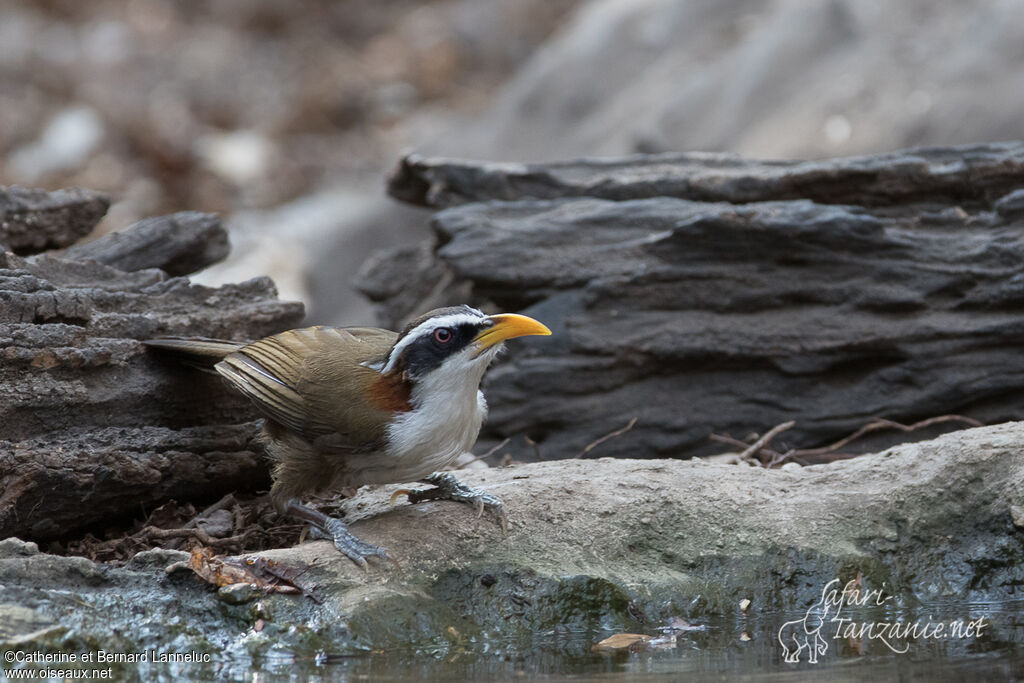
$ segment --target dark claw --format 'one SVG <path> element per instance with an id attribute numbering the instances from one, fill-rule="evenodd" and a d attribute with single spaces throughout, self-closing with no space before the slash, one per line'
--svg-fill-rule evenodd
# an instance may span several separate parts
<path id="1" fill-rule="evenodd" d="M 336 548 L 364 570 L 368 569 L 368 558 L 375 557 L 383 561 L 391 562 L 400 568 L 397 562 L 384 547 L 377 546 L 359 539 L 352 534 L 345 523 L 338 519 L 327 516 L 320 512 L 294 501 L 289 501 L 285 511 L 293 516 L 312 523 L 312 534 L 316 537 L 332 540 Z"/>
<path id="2" fill-rule="evenodd" d="M 356 564 L 365 570 L 369 569 L 367 559 L 373 557 L 397 564 L 386 548 L 363 541 L 354 536 L 342 521 L 334 518 L 328 518 L 322 528 L 313 527 L 315 534 L 333 541 L 336 548 L 348 557 Z"/>
<path id="3" fill-rule="evenodd" d="M 501 500 L 495 496 L 472 488 L 461 482 L 451 472 L 436 472 L 424 478 L 422 482 L 434 485 L 433 489 L 411 490 L 403 489 L 395 494 L 392 498 L 403 493 L 407 496 L 411 504 L 432 500 L 450 500 L 470 504 L 477 508 L 479 519 L 482 515 L 485 509 L 491 510 L 498 518 L 504 532 L 508 533 L 508 522 Z"/>

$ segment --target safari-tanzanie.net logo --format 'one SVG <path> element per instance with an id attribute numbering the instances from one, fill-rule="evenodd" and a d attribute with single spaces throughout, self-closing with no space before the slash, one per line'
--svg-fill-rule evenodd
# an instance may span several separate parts
<path id="1" fill-rule="evenodd" d="M 807 662 L 816 664 L 819 657 L 827 652 L 831 641 L 852 639 L 862 643 L 876 641 L 898 654 L 908 652 L 911 640 L 976 639 L 988 625 L 984 616 L 972 620 L 956 619 L 948 621 L 933 621 L 931 617 L 911 622 L 898 620 L 861 621 L 843 610 L 847 608 L 862 608 L 883 607 L 894 598 L 879 589 L 865 590 L 859 577 L 850 581 L 840 590 L 838 577 L 829 582 L 822 591 L 820 600 L 810 607 L 802 618 L 786 622 L 778 631 L 778 640 L 782 647 L 784 660 L 789 663 Z"/>

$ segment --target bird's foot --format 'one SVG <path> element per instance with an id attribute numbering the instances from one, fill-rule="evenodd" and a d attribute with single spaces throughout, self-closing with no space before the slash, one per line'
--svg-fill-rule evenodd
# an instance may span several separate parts
<path id="1" fill-rule="evenodd" d="M 297 518 L 310 522 L 312 526 L 312 535 L 316 537 L 331 540 L 336 548 L 364 570 L 368 569 L 368 558 L 376 558 L 380 560 L 390 562 L 398 566 L 397 562 L 384 547 L 374 545 L 361 540 L 352 534 L 344 522 L 336 518 L 327 516 L 318 511 L 296 502 L 290 502 L 286 508 L 286 512 Z"/>
<path id="2" fill-rule="evenodd" d="M 335 547 L 363 569 L 368 569 L 367 559 L 373 557 L 398 565 L 386 548 L 363 541 L 352 534 L 341 520 L 329 516 L 323 526 L 313 525 L 312 530 L 312 536 L 333 541 Z"/>
<path id="3" fill-rule="evenodd" d="M 400 495 L 406 495 L 411 504 L 433 500 L 449 500 L 466 503 L 475 507 L 478 512 L 478 518 L 482 516 L 485 509 L 489 510 L 496 515 L 504 532 L 508 532 L 508 520 L 503 508 L 503 502 L 498 498 L 490 494 L 470 487 L 460 481 L 451 472 L 435 472 L 421 480 L 425 483 L 434 485 L 435 488 L 414 490 L 410 489 L 401 489 L 392 494 L 391 499 L 392 505 Z"/>

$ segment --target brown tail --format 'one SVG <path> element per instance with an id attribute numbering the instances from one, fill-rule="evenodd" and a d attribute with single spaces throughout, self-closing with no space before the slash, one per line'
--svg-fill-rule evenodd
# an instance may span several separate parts
<path id="1" fill-rule="evenodd" d="M 226 356 L 246 345 L 247 342 L 238 342 L 207 338 L 167 337 L 161 337 L 141 342 L 146 345 L 168 353 L 178 358 L 181 362 L 205 371 L 213 372 L 213 367 Z"/>

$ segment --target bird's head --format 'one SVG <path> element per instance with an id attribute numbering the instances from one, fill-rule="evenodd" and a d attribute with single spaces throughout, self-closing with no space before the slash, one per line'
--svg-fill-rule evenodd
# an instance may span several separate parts
<path id="1" fill-rule="evenodd" d="M 447 375 L 479 378 L 488 365 L 502 349 L 504 341 L 515 337 L 531 335 L 551 335 L 550 329 L 530 317 L 514 314 L 487 315 L 467 305 L 436 309 L 421 316 L 406 326 L 389 352 L 381 369 L 382 373 L 402 372 L 413 382 L 436 373 Z"/>

